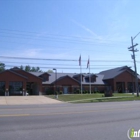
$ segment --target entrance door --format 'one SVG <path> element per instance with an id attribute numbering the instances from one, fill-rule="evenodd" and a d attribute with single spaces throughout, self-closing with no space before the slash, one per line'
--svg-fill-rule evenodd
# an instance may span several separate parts
<path id="1" fill-rule="evenodd" d="M 125 91 L 125 83 L 123 82 L 117 82 L 116 85 L 118 93 L 124 93 Z"/>
<path id="2" fill-rule="evenodd" d="M 4 96 L 5 94 L 5 82 L 0 82 L 0 96 Z"/>
<path id="3" fill-rule="evenodd" d="M 19 95 L 23 95 L 22 91 L 23 87 L 23 83 L 19 81 L 20 82 L 16 81 L 15 82 L 13 81 L 11 82 L 9 82 L 9 95 L 12 96 L 13 95 L 14 96 Z"/>
<path id="4" fill-rule="evenodd" d="M 68 87 L 64 86 L 66 87 L 63 87 L 63 92 L 64 94 L 68 94 Z"/>

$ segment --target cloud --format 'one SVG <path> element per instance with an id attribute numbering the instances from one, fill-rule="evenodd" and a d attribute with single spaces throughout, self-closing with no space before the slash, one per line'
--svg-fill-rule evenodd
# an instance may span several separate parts
<path id="1" fill-rule="evenodd" d="M 72 22 L 76 24 L 76 25 L 80 27 L 84 30 L 92 35 L 93 36 L 89 38 L 85 38 L 85 39 L 81 37 L 82 39 L 82 41 L 87 41 L 88 43 L 88 40 L 91 44 L 91 42 L 95 43 L 99 45 L 104 44 L 102 45 L 107 44 L 114 44 L 114 42 L 126 40 L 126 38 L 124 36 L 120 35 L 121 24 L 117 18 L 116 20 L 109 23 L 108 34 L 104 35 L 105 36 L 100 36 L 98 35 L 90 29 L 89 28 L 85 26 L 73 19 L 71 19 Z"/>
<path id="2" fill-rule="evenodd" d="M 73 19 L 71 19 L 72 22 L 76 24 L 76 25 L 80 27 L 92 35 L 94 36 L 92 37 L 95 37 L 97 39 L 102 39 L 102 38 L 92 31 L 92 30 L 85 26 Z"/>

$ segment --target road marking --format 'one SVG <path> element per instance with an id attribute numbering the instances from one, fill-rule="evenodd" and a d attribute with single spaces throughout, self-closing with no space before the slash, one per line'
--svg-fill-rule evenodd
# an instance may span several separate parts
<path id="1" fill-rule="evenodd" d="M 105 111 L 109 112 L 112 111 L 116 110 L 114 111 L 119 110 L 124 110 L 137 109 L 136 107 L 131 107 L 129 108 L 117 108 L 109 109 L 95 110 L 80 111 L 63 112 L 56 112 L 52 113 L 40 114 L 11 114 L 7 115 L 9 114 L 0 115 L 0 117 L 21 117 L 26 116 L 24 117 L 33 116 L 48 116 L 57 115 L 61 115 L 76 114 L 83 114 L 87 113 L 100 112 L 107 112 Z"/>
<path id="2" fill-rule="evenodd" d="M 30 116 L 30 114 L 3 114 L 5 115 L 0 115 L 0 117 L 19 117 L 26 116 Z"/>
<path id="3" fill-rule="evenodd" d="M 48 116 L 57 115 L 61 115 L 74 114 L 83 114 L 87 113 L 100 112 L 104 112 L 108 111 L 108 112 L 112 111 L 116 110 L 114 111 L 119 110 L 124 110 L 137 109 L 136 107 L 131 107 L 133 108 L 117 108 L 113 109 L 115 108 L 111 109 L 108 109 L 96 110 L 80 111 L 66 112 L 60 112 L 52 113 L 48 114 L 50 113 L 46 114 L 30 114 L 30 116 Z"/>

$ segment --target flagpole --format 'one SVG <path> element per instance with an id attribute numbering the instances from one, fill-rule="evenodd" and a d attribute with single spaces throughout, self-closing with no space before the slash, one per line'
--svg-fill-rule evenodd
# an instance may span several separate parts
<path id="1" fill-rule="evenodd" d="M 80 64 L 80 68 L 81 80 L 81 95 L 82 93 L 82 66 Z"/>
<path id="2" fill-rule="evenodd" d="M 82 71 L 81 60 L 81 56 L 80 54 L 79 60 L 80 72 L 80 79 L 81 91 L 81 95 L 82 93 Z"/>
<path id="3" fill-rule="evenodd" d="M 90 68 L 90 56 L 89 59 L 89 83 L 90 93 L 91 95 L 91 81 Z"/>

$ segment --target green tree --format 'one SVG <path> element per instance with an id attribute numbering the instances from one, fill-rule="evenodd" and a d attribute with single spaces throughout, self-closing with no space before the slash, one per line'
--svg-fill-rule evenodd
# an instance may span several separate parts
<path id="1" fill-rule="evenodd" d="M 42 69 L 41 71 L 39 67 L 32 67 L 28 65 L 25 66 L 25 67 L 21 65 L 20 68 L 20 69 L 24 70 L 28 72 L 42 72 Z"/>
<path id="2" fill-rule="evenodd" d="M 28 72 L 32 71 L 31 70 L 31 68 L 28 64 L 27 67 L 26 65 L 24 70 Z"/>
<path id="3" fill-rule="evenodd" d="M 5 64 L 4 63 L 0 63 L 0 71 L 4 71 L 5 69 Z"/>
<path id="4" fill-rule="evenodd" d="M 32 67 L 30 71 L 33 72 L 42 72 L 39 67 Z"/>
<path id="5" fill-rule="evenodd" d="M 50 73 L 54 73 L 53 70 L 49 70 L 46 72 Z"/>

